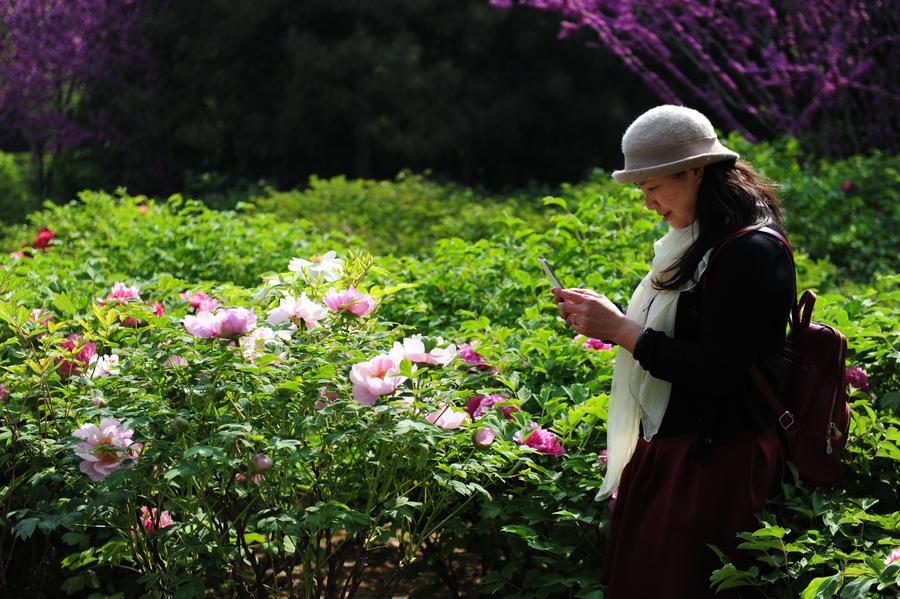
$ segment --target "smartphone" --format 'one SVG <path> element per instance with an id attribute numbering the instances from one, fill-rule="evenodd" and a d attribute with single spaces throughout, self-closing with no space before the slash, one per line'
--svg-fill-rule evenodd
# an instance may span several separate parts
<path id="1" fill-rule="evenodd" d="M 547 261 L 543 257 L 538 257 L 537 259 L 542 269 L 552 283 L 553 287 L 562 289 L 564 288 L 559 279 Z"/>

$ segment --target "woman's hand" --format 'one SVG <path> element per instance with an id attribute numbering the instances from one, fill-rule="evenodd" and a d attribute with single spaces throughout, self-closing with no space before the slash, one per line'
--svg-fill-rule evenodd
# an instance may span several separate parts
<path id="1" fill-rule="evenodd" d="M 628 350 L 633 351 L 636 340 L 642 329 L 641 325 L 629 319 L 607 298 L 603 295 L 591 290 L 574 288 L 568 289 L 553 288 L 553 292 L 557 302 L 557 307 L 561 315 L 575 332 L 584 336 L 614 342 Z"/>

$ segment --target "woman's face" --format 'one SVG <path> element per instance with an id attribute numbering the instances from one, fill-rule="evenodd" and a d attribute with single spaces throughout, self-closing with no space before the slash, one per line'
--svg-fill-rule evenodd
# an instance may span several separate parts
<path id="1" fill-rule="evenodd" d="M 702 167 L 675 174 L 646 180 L 638 184 L 644 195 L 645 203 L 647 208 L 656 212 L 674 228 L 684 228 L 690 226 L 694 220 L 698 191 L 703 173 Z"/>

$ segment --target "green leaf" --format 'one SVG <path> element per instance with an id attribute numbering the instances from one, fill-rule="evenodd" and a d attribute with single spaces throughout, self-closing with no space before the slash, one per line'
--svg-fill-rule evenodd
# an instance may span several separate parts
<path id="1" fill-rule="evenodd" d="M 801 592 L 801 599 L 823 599 L 833 597 L 840 587 L 842 582 L 842 574 L 839 572 L 834 575 L 829 577 L 820 577 L 813 579 L 807 587 Z"/>
<path id="2" fill-rule="evenodd" d="M 52 301 L 54 307 L 59 311 L 67 315 L 72 316 L 77 313 L 77 309 L 71 298 L 66 293 L 60 293 L 55 296 Z"/>
<path id="3" fill-rule="evenodd" d="M 24 540 L 28 539 L 32 535 L 40 520 L 41 519 L 32 517 L 33 518 L 27 518 L 20 521 L 13 527 L 20 538 Z"/>
<path id="4" fill-rule="evenodd" d="M 845 586 L 840 595 L 841 599 L 864 599 L 867 597 L 869 588 L 878 581 L 876 579 L 868 577 L 862 577 L 854 580 Z"/>
<path id="5" fill-rule="evenodd" d="M 551 196 L 545 196 L 542 201 L 544 206 L 558 206 L 564 209 L 564 210 L 568 210 L 568 203 L 562 198 Z"/>

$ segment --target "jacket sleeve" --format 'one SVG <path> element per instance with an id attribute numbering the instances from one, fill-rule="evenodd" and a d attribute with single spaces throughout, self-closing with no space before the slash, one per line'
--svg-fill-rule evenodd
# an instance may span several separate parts
<path id="1" fill-rule="evenodd" d="M 690 340 L 676 339 L 661 332 L 652 330 L 642 336 L 633 354 L 641 366 L 657 378 L 686 386 L 697 392 L 723 394 L 730 388 L 743 382 L 752 363 L 781 350 L 794 290 L 794 273 L 790 255 L 781 242 L 763 233 L 754 232 L 736 239 L 723 248 L 707 272 L 705 288 L 700 290 L 699 333 Z"/>

